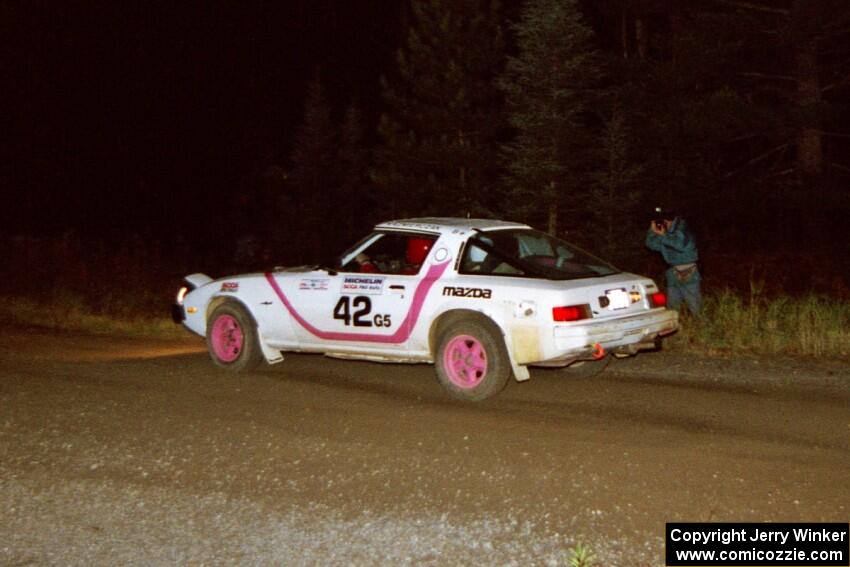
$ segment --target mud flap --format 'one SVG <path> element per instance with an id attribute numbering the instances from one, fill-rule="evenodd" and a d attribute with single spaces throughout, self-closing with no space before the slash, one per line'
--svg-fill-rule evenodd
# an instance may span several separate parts
<path id="1" fill-rule="evenodd" d="M 530 379 L 530 374 L 527 366 L 516 363 L 512 355 L 509 355 L 511 361 L 511 365 L 516 381 L 520 382 L 525 381 Z"/>
<path id="2" fill-rule="evenodd" d="M 530 379 L 530 374 L 527 366 L 518 363 L 514 350 L 513 338 L 503 334 L 506 349 L 511 367 L 516 381 L 522 382 Z"/>
<path id="3" fill-rule="evenodd" d="M 258 342 L 262 353 L 265 359 L 268 364 L 275 364 L 283 361 L 284 358 L 280 350 L 273 348 L 268 345 L 261 332 L 257 329 Z"/>

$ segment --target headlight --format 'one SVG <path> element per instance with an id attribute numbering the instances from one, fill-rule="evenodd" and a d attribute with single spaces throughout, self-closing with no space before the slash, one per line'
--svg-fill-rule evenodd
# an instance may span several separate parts
<path id="1" fill-rule="evenodd" d="M 189 290 L 188 287 L 184 286 L 179 289 L 179 290 L 177 294 L 176 301 L 178 305 L 182 305 L 185 297 Z"/>

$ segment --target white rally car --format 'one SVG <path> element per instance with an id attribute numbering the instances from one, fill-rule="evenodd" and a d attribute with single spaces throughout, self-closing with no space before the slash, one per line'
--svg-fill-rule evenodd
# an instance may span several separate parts
<path id="1" fill-rule="evenodd" d="M 567 243 L 521 224 L 487 220 L 444 218 L 421 218 L 383 223 L 339 257 L 332 266 L 304 266 L 216 279 L 198 273 L 188 276 L 173 308 L 174 319 L 205 338 L 213 363 L 232 372 L 251 369 L 261 362 L 280 363 L 284 351 L 317 352 L 333 357 L 382 361 L 435 363 L 439 381 L 454 397 L 478 401 L 500 392 L 511 376 L 520 381 L 529 379 L 528 366 L 567 367 L 567 371 L 588 375 L 603 369 L 612 355 L 627 356 L 655 346 L 659 338 L 678 328 L 677 313 L 665 308 L 665 296 L 649 278 L 625 273 Z"/>

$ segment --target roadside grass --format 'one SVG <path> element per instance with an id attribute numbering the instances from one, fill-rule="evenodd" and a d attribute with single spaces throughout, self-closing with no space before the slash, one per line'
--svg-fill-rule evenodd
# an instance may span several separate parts
<path id="1" fill-rule="evenodd" d="M 116 299 L 107 299 L 106 307 L 99 309 L 94 308 L 80 296 L 65 292 L 58 292 L 42 297 L 0 296 L 0 322 L 9 325 L 93 334 L 139 336 L 177 337 L 186 336 L 186 331 L 182 327 L 174 324 L 167 315 L 167 306 L 163 307 L 163 316 L 158 316 L 131 303 L 123 303 Z"/>
<path id="2" fill-rule="evenodd" d="M 796 297 L 783 296 L 767 298 L 757 286 L 752 286 L 748 297 L 727 289 L 707 295 L 704 299 L 702 314 L 697 318 L 684 313 L 680 319 L 680 331 L 669 340 L 671 349 L 704 354 L 745 353 L 758 354 L 815 356 L 833 358 L 850 357 L 850 302 L 819 295 Z"/>

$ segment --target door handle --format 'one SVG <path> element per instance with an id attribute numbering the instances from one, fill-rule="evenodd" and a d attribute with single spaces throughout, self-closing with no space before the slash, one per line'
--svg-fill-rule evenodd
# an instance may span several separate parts
<path id="1" fill-rule="evenodd" d="M 389 289 L 395 291 L 403 291 L 405 288 L 405 286 L 403 285 L 394 284 L 389 286 Z"/>

